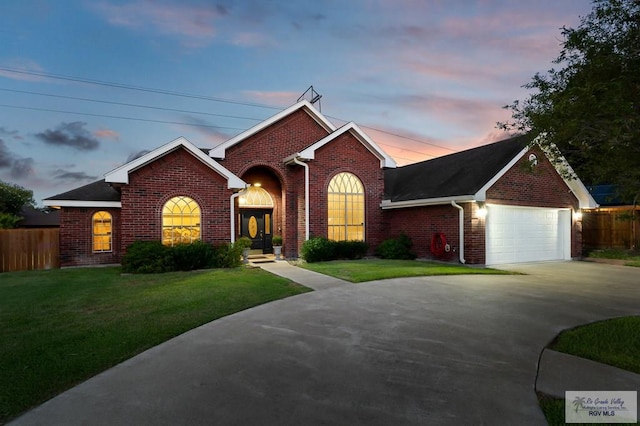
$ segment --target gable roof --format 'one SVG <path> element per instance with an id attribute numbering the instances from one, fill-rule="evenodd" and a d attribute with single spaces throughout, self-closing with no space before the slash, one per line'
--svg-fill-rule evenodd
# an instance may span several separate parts
<path id="1" fill-rule="evenodd" d="M 58 194 L 43 200 L 44 206 L 61 207 L 121 207 L 120 196 L 120 192 L 113 187 L 103 179 L 63 193 Z"/>
<path id="2" fill-rule="evenodd" d="M 289 115 L 299 110 L 303 110 L 321 126 L 328 132 L 332 132 L 337 129 L 332 123 L 306 100 L 302 100 L 286 109 L 263 121 L 225 142 L 217 146 L 210 150 L 209 155 L 213 158 L 224 159 L 226 154 L 226 150 L 231 147 L 254 135 Z"/>
<path id="3" fill-rule="evenodd" d="M 313 160 L 315 157 L 315 151 L 344 134 L 348 132 L 350 133 L 362 144 L 380 160 L 381 168 L 395 168 L 397 163 L 390 157 L 365 133 L 353 122 L 349 122 L 320 140 L 300 152 L 297 157 L 303 160 Z"/>
<path id="4" fill-rule="evenodd" d="M 246 187 L 246 183 L 230 171 L 211 158 L 207 154 L 183 137 L 180 137 L 148 153 L 125 164 L 105 174 L 105 182 L 129 184 L 129 174 L 134 171 L 181 147 L 185 149 L 198 159 L 225 178 L 226 178 L 228 189 L 240 189 Z"/>
<path id="5" fill-rule="evenodd" d="M 487 190 L 527 153 L 532 142 L 529 135 L 523 135 L 471 149 L 394 169 L 385 170 L 385 192 L 382 208 L 393 208 L 450 203 L 452 201 L 485 201 Z M 581 208 L 596 207 L 595 202 L 579 179 L 571 180 L 564 179 L 579 200 Z"/>

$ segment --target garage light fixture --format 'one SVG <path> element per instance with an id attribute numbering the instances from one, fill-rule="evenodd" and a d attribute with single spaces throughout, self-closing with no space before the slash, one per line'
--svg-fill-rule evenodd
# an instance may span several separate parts
<path id="1" fill-rule="evenodd" d="M 483 219 L 486 217 L 487 213 L 487 211 L 486 206 L 484 202 L 477 202 L 478 209 L 477 209 L 476 213 L 476 217 L 479 219 Z"/>
<path id="2" fill-rule="evenodd" d="M 573 214 L 574 221 L 581 221 L 582 219 L 582 211 L 580 210 L 575 210 L 574 209 Z"/>

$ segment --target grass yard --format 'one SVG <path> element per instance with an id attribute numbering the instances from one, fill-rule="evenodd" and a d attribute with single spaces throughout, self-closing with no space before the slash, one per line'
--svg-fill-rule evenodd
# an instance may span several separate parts
<path id="1" fill-rule="evenodd" d="M 554 350 L 582 357 L 638 373 L 640 373 L 640 316 L 632 316 L 613 319 L 594 323 L 564 331 L 558 337 L 549 347 Z M 540 404 L 550 425 L 565 425 L 565 400 L 541 396 Z"/>
<path id="2" fill-rule="evenodd" d="M 304 263 L 298 266 L 314 271 L 355 283 L 393 278 L 439 275 L 484 274 L 513 274 L 513 272 L 504 271 L 487 268 L 473 268 L 468 266 L 433 262 L 410 260 L 368 259 L 361 260 L 334 261 L 314 263 Z"/>
<path id="3" fill-rule="evenodd" d="M 587 325 L 564 331 L 558 337 L 551 345 L 550 349 L 578 356 L 614 366 L 640 374 L 640 316 L 630 316 L 592 323 Z"/>
<path id="4" fill-rule="evenodd" d="M 149 348 L 207 322 L 264 303 L 310 290 L 259 269 L 242 268 L 196 272 L 181 272 L 152 275 L 121 275 L 120 268 L 110 267 L 3 273 L 0 277 L 0 394 L 0 424 L 96 374 Z"/>
<path id="5" fill-rule="evenodd" d="M 624 266 L 631 266 L 640 267 L 640 251 L 636 250 L 614 249 L 605 249 L 601 250 L 597 250 L 591 251 L 587 256 L 593 258 L 622 260 L 626 261 Z"/>

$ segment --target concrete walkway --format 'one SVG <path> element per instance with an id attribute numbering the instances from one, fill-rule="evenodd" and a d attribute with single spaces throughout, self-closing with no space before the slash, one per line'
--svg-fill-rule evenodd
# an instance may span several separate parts
<path id="1" fill-rule="evenodd" d="M 513 267 L 530 275 L 421 277 L 349 284 L 279 262 L 264 265 L 266 269 L 321 290 L 266 304 L 211 322 L 151 349 L 67 391 L 13 421 L 21 425 L 127 424 L 242 425 L 284 425 L 495 424 L 546 425 L 534 388 L 559 396 L 579 385 L 573 379 L 590 376 L 596 381 L 584 384 L 597 390 L 625 390 L 619 386 L 637 387 L 637 377 L 622 372 L 616 379 L 600 365 L 549 351 L 540 351 L 563 329 L 606 318 L 639 314 L 640 296 L 637 268 L 568 262 Z"/>

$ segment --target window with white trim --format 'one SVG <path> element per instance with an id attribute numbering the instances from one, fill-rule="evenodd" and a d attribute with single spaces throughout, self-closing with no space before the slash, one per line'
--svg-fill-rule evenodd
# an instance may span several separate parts
<path id="1" fill-rule="evenodd" d="M 182 243 L 190 243 L 200 239 L 201 233 L 201 212 L 200 207 L 196 201 L 189 197 L 183 196 L 178 196 L 172 198 L 165 203 L 162 212 L 162 240 L 163 244 L 171 246 Z"/>
<path id="2" fill-rule="evenodd" d="M 110 213 L 106 211 L 99 211 L 93 214 L 92 222 L 93 252 L 112 252 L 112 217 Z"/>
<path id="3" fill-rule="evenodd" d="M 365 195 L 364 188 L 360 180 L 353 173 L 343 172 L 334 176 L 331 180 L 328 187 L 328 238 L 335 241 L 356 240 L 364 241 L 365 217 Z"/>

